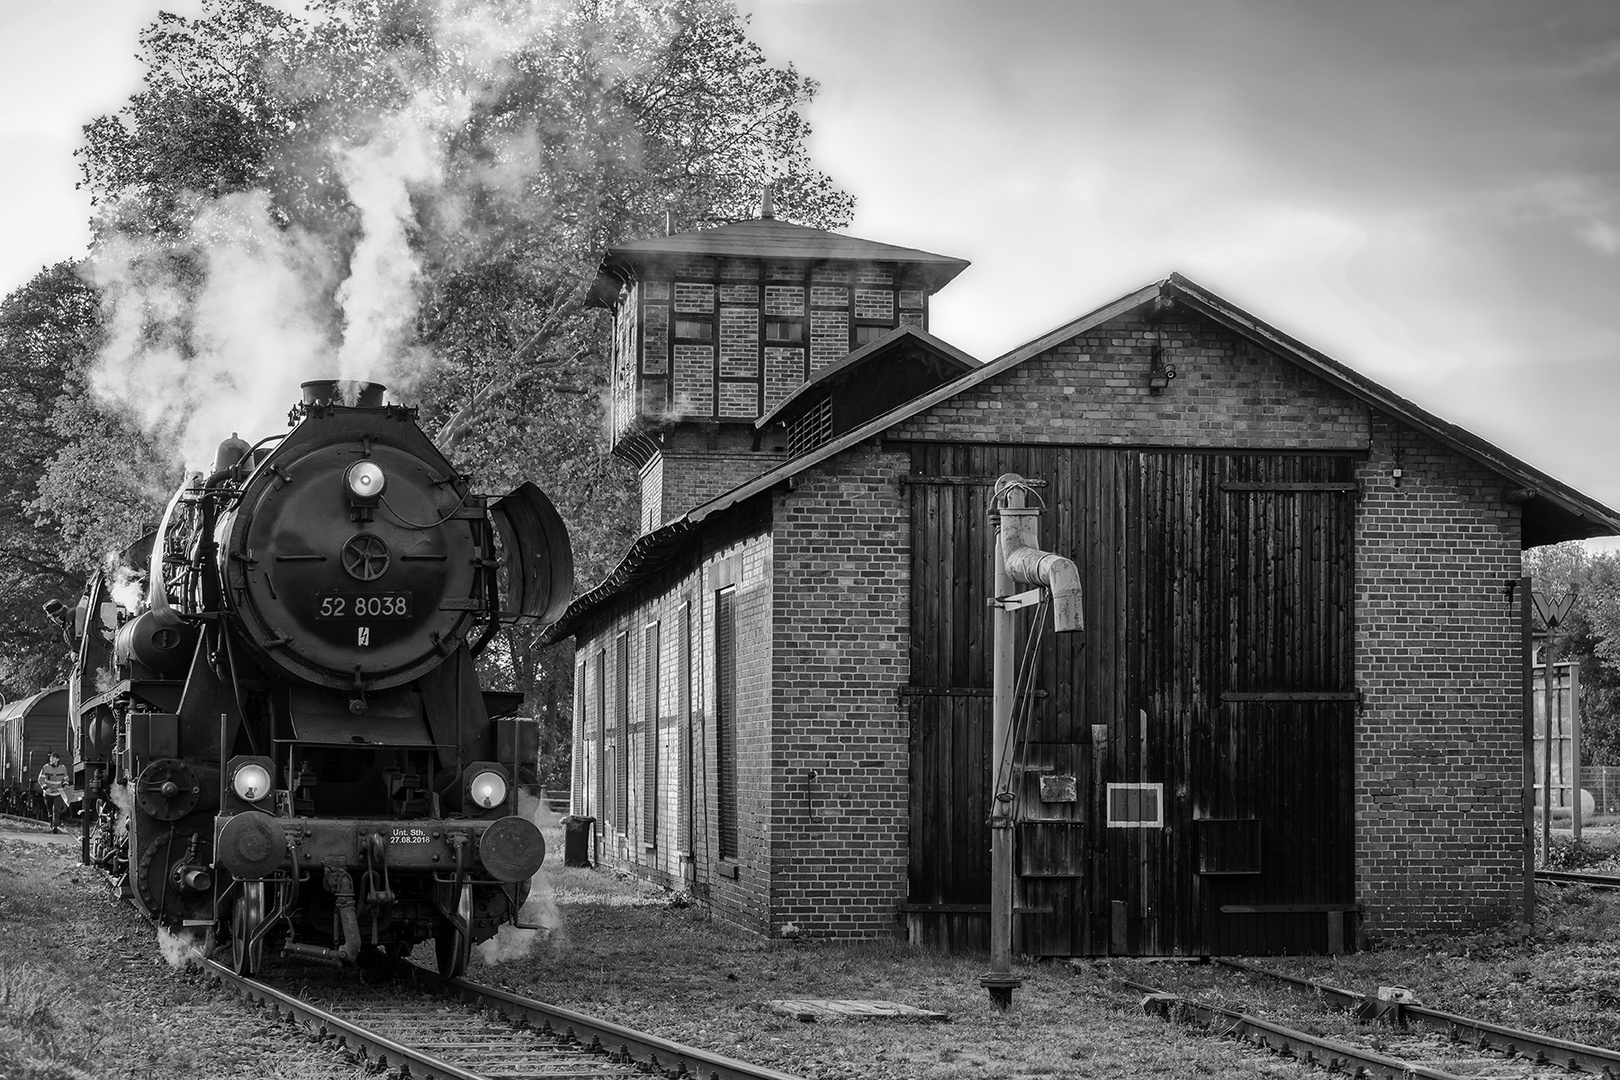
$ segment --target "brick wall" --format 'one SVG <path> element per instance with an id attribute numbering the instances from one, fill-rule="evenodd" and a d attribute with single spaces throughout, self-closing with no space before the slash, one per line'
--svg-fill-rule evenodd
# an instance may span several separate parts
<path id="1" fill-rule="evenodd" d="M 856 344 L 856 326 L 927 326 L 928 291 L 903 267 L 839 262 L 696 258 L 651 272 L 647 279 L 624 293 L 616 313 L 613 434 L 616 441 L 630 437 L 639 422 L 659 424 L 674 420 L 753 419 L 779 402 L 816 371 L 844 357 Z M 761 320 L 772 317 L 803 320 L 801 335 L 791 354 L 781 342 L 771 346 L 762 336 Z M 676 341 L 675 320 L 679 316 L 711 320 L 710 340 L 690 336 Z"/>
<path id="2" fill-rule="evenodd" d="M 658 527 L 760 475 L 787 459 L 786 448 L 773 442 L 755 446 L 756 435 L 751 427 L 730 426 L 709 431 L 680 428 L 666 434 L 663 449 L 641 471 L 641 516 L 643 532 Z"/>
<path id="3" fill-rule="evenodd" d="M 1408 429 L 1401 430 L 1362 403 L 1207 320 L 1180 313 L 1156 327 L 1140 318 L 1124 318 L 1068 342 L 895 428 L 893 437 L 943 440 L 1363 451 L 1369 455 L 1357 472 L 1366 490 L 1357 512 L 1357 684 L 1365 696 L 1356 742 L 1357 888 L 1368 932 L 1484 925 L 1513 917 L 1521 893 L 1520 700 L 1517 607 L 1507 603 L 1502 586 L 1520 575 L 1519 507 L 1506 503 L 1502 478 Z M 1177 375 L 1160 396 L 1148 393 L 1147 374 L 1156 338 Z M 1405 472 L 1398 488 L 1390 477 L 1398 452 Z"/>
<path id="4" fill-rule="evenodd" d="M 771 922 L 776 933 L 791 925 L 800 933 L 815 936 L 883 936 L 895 934 L 897 905 L 906 897 L 908 852 L 908 729 L 897 691 L 909 680 L 909 517 L 897 477 L 909 468 L 909 457 L 862 446 L 803 476 L 795 492 L 779 498 L 774 517 L 775 656 L 772 856 L 774 865 Z"/>
<path id="5" fill-rule="evenodd" d="M 694 567 L 671 573 L 623 600 L 606 618 L 583 629 L 575 638 L 576 659 L 586 665 L 586 692 L 576 696 L 575 745 L 587 747 L 589 758 L 575 778 L 585 789 L 573 792 L 572 805 L 600 814 L 598 755 L 589 696 L 595 692 L 595 656 L 607 649 L 609 742 L 614 712 L 613 651 L 622 640 L 630 647 L 629 707 L 631 720 L 626 821 L 598 830 L 600 863 L 673 889 L 693 888 L 719 920 L 767 933 L 772 864 L 771 672 L 771 537 L 758 531 L 723 543 L 700 556 Z M 714 612 L 717 590 L 730 586 L 737 590 L 739 857 L 723 864 L 718 857 L 718 813 Z M 692 615 L 690 716 L 680 710 L 681 627 L 689 603 Z M 657 781 L 649 791 L 644 767 L 650 739 L 657 739 Z M 690 725 L 692 774 L 681 775 L 682 725 Z M 656 706 L 647 708 L 648 662 L 658 667 Z M 694 836 L 680 835 L 681 803 L 690 798 Z M 647 624 L 658 623 L 658 656 L 647 656 Z M 648 799 L 656 802 L 654 831 L 646 831 Z"/>
<path id="6" fill-rule="evenodd" d="M 1357 722 L 1357 880 L 1367 931 L 1469 929 L 1511 919 L 1522 894 L 1522 716 L 1518 608 L 1505 594 L 1505 583 L 1521 576 L 1519 507 L 1505 503 L 1502 478 L 1375 413 L 1371 454 L 1357 471 L 1365 493 L 1358 513 L 1356 618 L 1357 678 L 1366 700 Z"/>
<path id="7" fill-rule="evenodd" d="M 1365 405 L 1207 320 L 1177 312 L 1156 327 L 1140 318 L 1122 318 L 1069 341 L 898 426 L 899 436 L 958 441 L 992 438 L 1009 442 L 1083 444 L 1142 444 L 1163 446 L 1327 449 L 1366 448 L 1368 433 Z M 1161 395 L 1152 395 L 1147 384 L 1152 350 L 1156 339 L 1177 375 Z"/>

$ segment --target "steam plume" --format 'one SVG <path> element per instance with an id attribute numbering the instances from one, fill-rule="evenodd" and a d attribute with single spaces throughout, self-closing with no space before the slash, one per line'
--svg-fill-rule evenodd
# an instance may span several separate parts
<path id="1" fill-rule="evenodd" d="M 423 282 L 422 251 L 433 250 L 436 262 L 454 261 L 461 246 L 497 225 L 475 223 L 474 205 L 515 227 L 549 213 L 546 200 L 533 197 L 545 178 L 536 116 L 504 116 L 488 130 L 470 134 L 468 121 L 479 104 L 504 99 L 516 71 L 514 56 L 547 54 L 557 22 L 555 5 L 504 0 L 441 0 L 425 24 L 437 62 L 425 63 L 420 45 L 402 45 L 379 66 L 400 83 L 391 103 L 368 115 L 353 115 L 343 73 L 313 66 L 285 70 L 280 91 L 290 101 L 319 101 L 314 121 L 351 134 L 326 144 L 289 150 L 267 168 L 266 188 L 216 196 L 193 192 L 179 215 L 192 224 L 181 238 L 153 233 L 138 202 L 108 207 L 89 273 L 103 291 L 108 335 L 91 385 L 103 400 L 127 407 L 148 434 L 178 447 L 191 469 L 205 466 L 218 442 L 236 430 L 251 441 L 281 429 L 300 382 L 323 377 L 380 382 L 406 395 L 433 361 L 414 341 Z M 335 177 L 347 206 L 337 213 L 290 214 L 286 192 L 328 192 Z"/>

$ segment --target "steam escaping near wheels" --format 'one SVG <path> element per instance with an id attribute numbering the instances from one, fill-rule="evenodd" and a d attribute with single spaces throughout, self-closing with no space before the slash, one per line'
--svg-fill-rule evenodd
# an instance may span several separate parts
<path id="1" fill-rule="evenodd" d="M 162 958 L 173 968 L 181 970 L 200 963 L 204 958 L 203 944 L 205 939 L 198 931 L 186 930 L 174 931 L 160 925 L 157 928 L 157 941 Z"/>

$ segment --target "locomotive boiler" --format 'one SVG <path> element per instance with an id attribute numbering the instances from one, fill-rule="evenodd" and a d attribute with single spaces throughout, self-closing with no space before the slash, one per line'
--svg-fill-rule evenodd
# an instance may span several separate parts
<path id="1" fill-rule="evenodd" d="M 416 423 L 416 409 L 384 403 L 382 386 L 326 381 L 305 384 L 288 433 L 253 446 L 233 437 L 221 446 L 212 474 L 194 476 L 174 495 L 151 542 L 143 601 L 117 594 L 129 584 L 101 574 L 88 586 L 70 711 L 77 719 L 76 763 L 86 788 L 85 858 L 122 878 L 139 909 L 163 926 L 204 930 L 243 974 L 258 971 L 267 947 L 347 963 L 368 949 L 396 956 L 431 939 L 443 974 L 461 974 L 472 946 L 516 919 L 545 853 L 539 828 L 517 808 L 518 781 L 538 756 L 538 726 L 518 714 L 523 696 L 481 689 L 475 660 L 503 624 L 555 621 L 569 601 L 574 576 L 568 533 L 548 498 L 531 483 L 495 500 L 476 494 Z"/>

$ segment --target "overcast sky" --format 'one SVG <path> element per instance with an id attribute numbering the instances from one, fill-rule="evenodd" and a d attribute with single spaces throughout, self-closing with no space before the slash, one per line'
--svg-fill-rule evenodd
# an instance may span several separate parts
<path id="1" fill-rule="evenodd" d="M 1018 2 L 1014 0 L 744 0 L 756 41 L 823 85 L 811 114 L 816 159 L 858 201 L 852 234 L 970 259 L 973 265 L 934 299 L 933 332 L 985 360 L 1176 269 L 1265 320 L 1608 504 L 1620 508 L 1620 159 L 1620 2 L 1470 0 Z M 135 32 L 159 7 L 144 0 L 0 0 L 0 287 L 14 288 L 42 264 L 83 252 L 89 207 L 73 188 L 78 127 L 97 112 L 114 110 L 136 85 Z M 197 0 L 174 0 L 169 9 L 194 13 Z"/>

